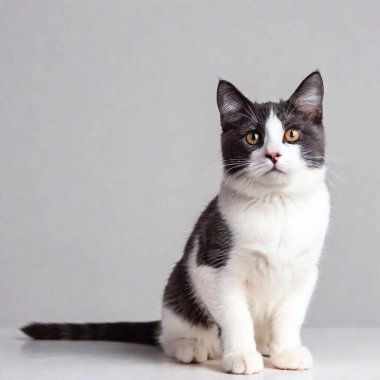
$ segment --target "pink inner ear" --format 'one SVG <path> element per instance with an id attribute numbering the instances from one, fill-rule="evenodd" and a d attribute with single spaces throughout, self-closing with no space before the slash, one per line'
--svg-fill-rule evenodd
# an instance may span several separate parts
<path id="1" fill-rule="evenodd" d="M 302 105 L 297 107 L 297 110 L 301 112 L 307 116 L 307 118 L 313 119 L 317 117 L 320 117 L 322 113 L 322 110 L 318 107 L 306 104 L 304 104 Z"/>

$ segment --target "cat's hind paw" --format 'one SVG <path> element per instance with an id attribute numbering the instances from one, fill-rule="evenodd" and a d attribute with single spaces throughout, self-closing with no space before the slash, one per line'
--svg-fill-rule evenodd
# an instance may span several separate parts
<path id="1" fill-rule="evenodd" d="M 310 369 L 313 364 L 313 359 L 311 354 L 308 348 L 304 346 L 299 346 L 295 347 L 276 351 L 271 353 L 271 360 L 274 366 L 280 369 L 295 370 L 303 370 Z"/>
<path id="2" fill-rule="evenodd" d="M 175 349 L 175 357 L 179 362 L 186 363 L 201 363 L 205 362 L 208 358 L 208 352 L 206 347 L 200 342 L 194 339 L 182 339 L 178 344 Z"/>
<path id="3" fill-rule="evenodd" d="M 255 350 L 247 350 L 249 351 L 237 352 L 231 353 L 224 356 L 223 361 L 223 365 L 226 372 L 236 374 L 252 374 L 260 372 L 264 367 L 262 355 Z"/>

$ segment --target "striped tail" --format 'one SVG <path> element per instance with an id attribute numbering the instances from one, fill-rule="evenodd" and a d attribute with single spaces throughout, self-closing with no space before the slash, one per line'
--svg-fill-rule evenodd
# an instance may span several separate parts
<path id="1" fill-rule="evenodd" d="M 127 342 L 158 346 L 158 337 L 160 330 L 160 321 L 153 321 L 151 322 L 125 322 L 103 323 L 65 323 L 61 324 L 51 323 L 33 323 L 20 328 L 25 334 L 32 338 L 40 340 L 83 340 Z"/>

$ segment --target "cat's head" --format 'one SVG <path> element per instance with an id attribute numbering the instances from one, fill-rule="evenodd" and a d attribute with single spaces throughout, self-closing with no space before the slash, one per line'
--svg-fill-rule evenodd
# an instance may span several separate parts
<path id="1" fill-rule="evenodd" d="M 223 80 L 219 82 L 217 93 L 217 101 L 221 117 L 222 135 L 222 149 L 225 178 L 229 181 L 237 180 L 246 184 L 257 183 L 266 186 L 279 186 L 289 184 L 294 178 L 298 178 L 303 174 L 315 172 L 324 167 L 325 142 L 324 129 L 322 121 L 323 83 L 320 73 L 316 71 L 305 78 L 288 100 L 284 101 L 261 103 L 251 102 L 230 82 Z"/>

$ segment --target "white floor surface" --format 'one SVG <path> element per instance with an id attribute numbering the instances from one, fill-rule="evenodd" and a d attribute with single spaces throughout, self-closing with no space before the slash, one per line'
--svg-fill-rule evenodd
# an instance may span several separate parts
<path id="1" fill-rule="evenodd" d="M 105 380 L 134 379 L 138 380 L 153 379 L 208 380 L 237 378 L 237 376 L 223 373 L 220 361 L 210 361 L 204 364 L 179 364 L 164 356 L 162 352 L 155 348 L 139 345 L 119 343 L 97 342 L 41 341 L 32 341 L 25 337 L 15 329 L 0 329 L 0 380 Z M 314 356 L 315 364 L 314 369 L 307 371 L 283 371 L 275 369 L 271 366 L 269 359 L 266 359 L 266 367 L 261 374 L 243 377 L 238 375 L 239 379 L 244 378 L 274 380 L 290 379 L 299 380 L 380 380 L 380 329 L 306 329 L 303 334 L 304 342 L 311 350 Z"/>

